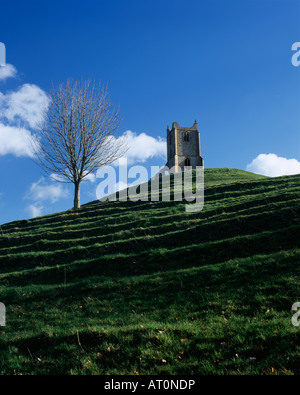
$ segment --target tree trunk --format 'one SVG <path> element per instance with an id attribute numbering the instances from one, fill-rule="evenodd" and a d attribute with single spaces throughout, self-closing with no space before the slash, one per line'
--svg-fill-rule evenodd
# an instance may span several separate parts
<path id="1" fill-rule="evenodd" d="M 74 209 L 79 209 L 80 207 L 80 182 L 76 182 L 74 183 L 75 187 L 74 202 Z"/>

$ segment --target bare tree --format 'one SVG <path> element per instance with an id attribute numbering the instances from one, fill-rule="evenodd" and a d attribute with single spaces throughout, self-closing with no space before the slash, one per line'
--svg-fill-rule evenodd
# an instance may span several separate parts
<path id="1" fill-rule="evenodd" d="M 101 85 L 97 86 L 89 80 L 74 81 L 69 80 L 64 84 L 60 84 L 56 87 L 52 87 L 50 94 L 50 103 L 43 113 L 43 119 L 40 125 L 40 137 L 33 147 L 39 164 L 48 174 L 57 176 L 58 181 L 73 183 L 75 188 L 74 197 L 74 208 L 80 208 L 80 188 L 82 180 L 102 166 L 108 165 L 125 154 L 128 149 L 124 137 L 115 138 L 120 124 L 118 108 L 114 107 L 110 99 L 108 89 Z"/>

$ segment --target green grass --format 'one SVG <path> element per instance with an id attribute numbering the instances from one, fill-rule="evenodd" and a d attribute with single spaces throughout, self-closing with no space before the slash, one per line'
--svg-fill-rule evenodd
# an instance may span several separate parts
<path id="1" fill-rule="evenodd" d="M 206 169 L 205 174 L 205 203 L 203 212 L 185 213 L 185 202 L 91 202 L 80 209 L 3 225 L 0 230 L 0 301 L 7 305 L 7 326 L 0 328 L 0 374 L 300 374 L 299 347 L 300 327 L 292 327 L 291 305 L 300 299 L 299 275 L 300 232 L 300 176 L 269 178 L 234 169 Z"/>

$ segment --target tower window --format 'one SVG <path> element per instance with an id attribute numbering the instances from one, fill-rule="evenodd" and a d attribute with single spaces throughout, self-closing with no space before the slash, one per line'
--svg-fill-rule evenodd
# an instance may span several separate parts
<path id="1" fill-rule="evenodd" d="M 186 158 L 184 162 L 184 166 L 187 166 L 185 167 L 192 165 L 190 163 L 190 159 L 188 158 Z"/>
<path id="2" fill-rule="evenodd" d="M 189 133 L 188 132 L 184 132 L 183 136 L 183 140 L 187 142 L 189 142 Z"/>

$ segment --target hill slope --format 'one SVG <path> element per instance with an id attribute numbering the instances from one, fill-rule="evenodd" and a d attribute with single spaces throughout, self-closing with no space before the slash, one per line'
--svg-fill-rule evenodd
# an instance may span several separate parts
<path id="1" fill-rule="evenodd" d="M 2 225 L 0 235 L 0 300 L 7 306 L 7 326 L 1 330 L 0 345 L 0 374 L 6 374 L 127 374 L 149 374 L 274 373 L 299 373 L 299 328 L 291 325 L 291 305 L 299 300 L 300 204 L 300 176 L 281 177 L 272 179 L 233 169 L 206 169 L 205 174 L 205 209 L 198 213 L 186 213 L 182 202 L 92 202 L 78 210 Z"/>

